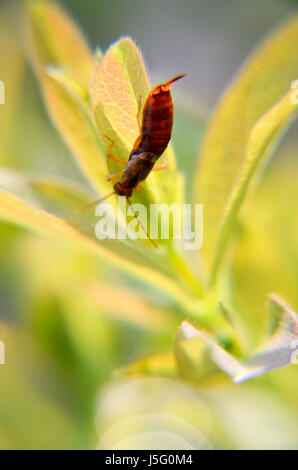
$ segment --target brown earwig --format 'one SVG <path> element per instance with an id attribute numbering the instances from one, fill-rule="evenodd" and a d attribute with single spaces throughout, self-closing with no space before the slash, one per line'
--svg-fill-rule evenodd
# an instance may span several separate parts
<path id="1" fill-rule="evenodd" d="M 173 124 L 173 104 L 170 87 L 173 83 L 184 76 L 184 74 L 176 77 L 163 84 L 156 86 L 149 94 L 146 100 L 143 111 L 142 123 L 140 127 L 140 135 L 136 140 L 125 168 L 120 172 L 113 175 L 109 175 L 108 179 L 110 180 L 123 174 L 122 179 L 114 185 L 114 189 L 115 193 L 121 196 L 130 197 L 133 191 L 150 173 L 159 157 L 163 154 L 167 147 L 171 137 Z M 165 164 L 155 169 L 160 169 L 165 168 Z M 114 159 L 112 155 L 108 154 L 109 158 Z"/>
<path id="2" fill-rule="evenodd" d="M 186 75 L 181 74 L 164 83 L 157 86 L 149 93 L 144 106 L 141 125 L 139 122 L 139 112 L 137 117 L 138 119 L 140 134 L 136 140 L 128 160 L 124 169 L 114 174 L 108 175 L 108 181 L 122 176 L 121 180 L 115 183 L 113 187 L 114 191 L 101 200 L 92 203 L 92 205 L 97 204 L 113 194 L 126 197 L 128 203 L 133 208 L 129 198 L 131 197 L 133 190 L 139 186 L 141 182 L 145 180 L 152 170 L 160 170 L 166 167 L 166 163 L 157 168 L 153 168 L 156 162 L 166 149 L 171 138 L 173 123 L 173 103 L 170 88 L 173 83 Z M 123 162 L 110 153 L 114 144 L 108 136 L 104 136 L 111 142 L 108 152 L 108 157 L 115 162 Z M 150 238 L 149 234 L 145 232 L 152 243 L 156 246 Z M 139 222 L 143 230 L 145 231 L 140 222 Z M 137 217 L 136 213 L 133 214 Z"/>

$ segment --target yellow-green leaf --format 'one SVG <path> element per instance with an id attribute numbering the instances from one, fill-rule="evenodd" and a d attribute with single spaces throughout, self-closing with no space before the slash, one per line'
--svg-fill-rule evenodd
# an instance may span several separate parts
<path id="1" fill-rule="evenodd" d="M 69 18 L 54 4 L 38 0 L 29 3 L 28 10 L 24 17 L 24 31 L 26 47 L 40 83 L 47 109 L 55 125 L 76 158 L 80 166 L 93 186 L 100 194 L 105 195 L 110 188 L 106 181 L 107 170 L 105 158 L 105 152 L 99 138 L 89 102 L 89 87 L 92 79 L 95 61 L 84 40 Z"/>
<path id="2" fill-rule="evenodd" d="M 80 208 L 86 205 L 92 197 L 92 193 L 80 185 L 64 179 L 56 177 L 47 177 L 34 174 L 16 172 L 12 170 L 0 167 L 0 188 L 13 193 L 27 202 L 37 206 L 51 213 L 62 216 L 70 216 L 76 214 Z"/>
<path id="3" fill-rule="evenodd" d="M 88 89 L 91 82 L 94 65 L 94 60 L 92 54 L 84 37 L 74 22 L 64 10 L 55 2 L 43 0 L 28 0 L 28 7 L 32 42 L 31 45 L 31 51 L 36 67 L 40 68 L 42 64 L 45 65 L 49 64 L 62 66 L 78 80 L 82 82 Z"/>
<path id="4" fill-rule="evenodd" d="M 189 379 L 192 375 L 195 379 L 199 373 L 199 379 L 206 370 L 210 369 L 209 373 L 216 372 L 210 368 L 210 361 L 231 378 L 236 384 L 253 378 L 274 369 L 282 367 L 291 363 L 294 364 L 298 357 L 298 316 L 288 305 L 277 296 L 271 295 L 271 301 L 276 303 L 283 310 L 280 314 L 280 319 L 271 337 L 254 352 L 245 359 L 240 361 L 218 344 L 215 339 L 205 332 L 194 327 L 186 321 L 182 323 L 178 331 L 176 353 L 181 370 Z M 184 349 L 188 342 L 188 349 Z"/>
<path id="5" fill-rule="evenodd" d="M 12 159 L 13 145 L 16 139 L 15 137 L 17 125 L 17 119 L 19 108 L 20 94 L 25 67 L 25 62 L 20 45 L 16 37 L 12 23 L 10 20 L 9 12 L 7 3 L 2 2 L 0 9 L 0 36 L 1 52 L 0 75 L 1 85 L 0 83 L 1 90 L 4 83 L 4 92 L 5 106 L 1 105 L 0 124 L 0 139 L 1 143 L 0 150 L 0 160 L 1 164 L 12 165 Z"/>
<path id="6" fill-rule="evenodd" d="M 48 110 L 56 126 L 76 158 L 80 166 L 93 186 L 101 195 L 105 195 L 111 190 L 106 178 L 108 173 L 105 156 L 105 151 L 96 130 L 92 115 L 88 106 L 84 92 L 74 80 L 69 78 L 61 71 L 50 69 L 44 77 L 42 81 L 44 96 Z"/>
<path id="7" fill-rule="evenodd" d="M 138 102 L 140 96 L 143 104 L 150 90 L 150 85 L 140 53 L 134 43 L 130 38 L 124 38 L 119 41 L 110 47 L 104 56 L 99 66 L 95 75 L 92 87 L 92 105 L 99 128 L 102 132 L 114 140 L 116 139 L 121 140 L 127 153 L 123 158 L 127 157 L 135 141 L 139 131 L 137 122 Z"/>
<path id="8" fill-rule="evenodd" d="M 225 206 L 223 213 L 218 242 L 217 243 L 214 261 L 212 268 L 212 277 L 215 277 L 227 243 L 229 235 L 232 229 L 240 208 L 248 189 L 251 180 L 259 166 L 265 158 L 269 156 L 297 113 L 298 107 L 292 100 L 292 91 L 290 91 L 254 125 L 248 137 L 248 141 L 244 155 L 244 160 L 238 177 Z"/>
<path id="9" fill-rule="evenodd" d="M 102 240 L 96 240 L 94 233 L 94 226 L 90 226 L 91 232 L 86 235 L 83 230 L 79 229 L 79 221 L 73 217 L 63 219 L 38 208 L 35 205 L 29 204 L 13 194 L 4 190 L 0 190 L 0 219 L 7 221 L 48 237 L 52 238 L 61 243 L 73 243 L 81 249 L 94 256 L 137 278 L 141 282 L 148 284 L 163 293 L 170 299 L 178 304 L 183 305 L 188 301 L 188 294 L 178 287 L 175 278 L 176 274 L 173 269 L 166 260 L 160 259 L 159 255 L 152 253 L 152 249 L 146 250 L 143 245 L 140 251 L 140 246 L 136 241 L 132 244 L 122 240 L 114 240 L 110 239 Z"/>
<path id="10" fill-rule="evenodd" d="M 208 268 L 212 261 L 217 243 L 224 210 L 241 168 L 249 135 L 256 122 L 288 92 L 294 79 L 297 79 L 298 67 L 297 41 L 298 37 L 298 17 L 296 16 L 274 32 L 260 45 L 245 64 L 236 78 L 224 94 L 219 103 L 208 127 L 200 154 L 198 172 L 196 176 L 196 200 L 205 205 L 204 231 L 205 242 L 203 252 Z"/>
<path id="11" fill-rule="evenodd" d="M 123 38 L 109 48 L 99 65 L 93 81 L 92 92 L 92 106 L 101 136 L 106 136 L 114 142 L 112 154 L 124 160 L 123 164 L 116 164 L 109 159 L 108 163 L 111 173 L 118 171 L 124 166 L 139 132 L 137 117 L 139 106 L 139 102 L 141 98 L 141 112 L 150 89 L 149 82 L 140 52 L 130 38 Z M 182 202 L 182 179 L 177 173 L 174 154 L 170 145 L 164 155 L 168 164 L 167 169 L 157 174 L 151 173 L 144 184 L 145 190 L 140 194 L 134 194 L 134 201 L 145 203 L 149 201 L 162 202 Z M 107 149 L 110 145 L 110 140 L 105 138 Z"/>
<path id="12" fill-rule="evenodd" d="M 264 333 L 267 329 L 266 315 L 264 315 L 264 307 L 268 293 L 272 291 L 278 292 L 297 308 L 298 302 L 297 280 L 298 276 L 298 247 L 297 242 L 298 234 L 297 215 L 294 209 L 298 203 L 297 184 L 298 164 L 295 146 L 285 147 L 279 158 L 274 160 L 261 185 L 258 190 L 253 196 L 250 204 L 253 210 L 245 211 L 245 216 L 242 220 L 236 245 L 233 249 L 231 267 L 228 278 L 222 287 L 221 295 L 226 304 L 237 313 L 239 322 L 245 324 L 246 334 L 250 342 L 250 347 L 256 346 L 264 337 Z"/>

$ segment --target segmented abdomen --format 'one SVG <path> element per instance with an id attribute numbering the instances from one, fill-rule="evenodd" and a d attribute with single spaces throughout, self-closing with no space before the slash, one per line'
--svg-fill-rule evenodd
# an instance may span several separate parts
<path id="1" fill-rule="evenodd" d="M 134 149 L 135 153 L 145 152 L 149 152 L 159 156 L 165 151 L 171 137 L 173 122 L 173 104 L 170 91 L 162 92 L 155 95 L 149 95 L 144 107 L 141 134 Z"/>

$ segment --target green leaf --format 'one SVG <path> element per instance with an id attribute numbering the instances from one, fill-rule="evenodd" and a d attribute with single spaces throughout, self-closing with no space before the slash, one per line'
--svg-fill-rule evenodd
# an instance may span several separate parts
<path id="1" fill-rule="evenodd" d="M 92 78 L 93 70 L 99 59 L 94 60 L 82 37 L 67 16 L 56 6 L 42 1 L 29 2 L 28 14 L 24 17 L 26 46 L 40 84 L 47 109 L 56 127 L 69 147 L 86 176 L 98 193 L 105 195 L 110 189 L 110 185 L 106 182 L 107 169 L 104 149 L 100 140 L 89 103 L 89 88 Z"/>
<path id="2" fill-rule="evenodd" d="M 298 110 L 298 106 L 292 102 L 292 91 L 291 91 L 283 98 L 271 109 L 263 116 L 259 120 L 254 126 L 249 134 L 243 162 L 239 175 L 228 199 L 225 207 L 215 254 L 211 277 L 215 278 L 228 241 L 229 236 L 237 218 L 239 211 L 247 192 L 250 183 L 260 164 L 264 164 L 264 159 L 269 157 L 294 118 Z"/>
<path id="3" fill-rule="evenodd" d="M 150 86 L 146 72 L 140 53 L 134 43 L 130 38 L 125 38 L 120 40 L 109 48 L 99 65 L 93 80 L 92 91 L 92 106 L 100 131 L 110 137 L 121 141 L 127 153 L 129 153 L 139 132 L 137 120 L 139 97 L 141 97 L 143 105 L 150 90 Z"/>
<path id="4" fill-rule="evenodd" d="M 176 336 L 175 349 L 175 353 L 180 375 L 184 378 L 196 382 L 203 380 L 210 376 L 217 374 L 221 369 L 228 375 L 239 373 L 237 371 L 242 371 L 242 367 L 239 361 L 221 347 L 213 337 L 204 331 L 193 326 L 187 321 L 183 321 L 179 328 Z M 218 366 L 215 358 L 218 354 L 223 362 L 221 367 Z"/>
<path id="5" fill-rule="evenodd" d="M 238 317 L 238 322 L 245 324 L 246 333 L 249 337 L 250 346 L 255 347 L 264 337 L 264 333 L 268 328 L 266 315 L 264 313 L 264 306 L 269 292 L 278 292 L 296 308 L 298 304 L 297 282 L 298 274 L 298 248 L 297 244 L 298 230 L 296 211 L 292 209 L 298 205 L 297 183 L 298 165 L 295 148 L 290 145 L 285 147 L 280 157 L 274 160 L 261 185 L 254 195 L 250 204 L 253 210 L 245 212 L 245 218 L 242 218 L 238 234 L 237 243 L 233 247 L 230 274 L 221 278 L 222 284 L 221 297 L 234 311 Z"/>
<path id="6" fill-rule="evenodd" d="M 20 93 L 22 89 L 25 66 L 25 62 L 20 45 L 15 34 L 9 13 L 8 5 L 3 2 L 1 6 L 0 19 L 0 40 L 2 52 L 1 53 L 0 78 L 5 85 L 5 106 L 1 105 L 0 124 L 0 139 L 1 143 L 0 152 L 0 160 L 1 164 L 11 165 L 13 151 L 15 138 L 19 108 Z"/>
<path id="7" fill-rule="evenodd" d="M 76 209 L 79 209 L 87 204 L 92 197 L 92 193 L 78 184 L 66 180 L 62 178 L 41 176 L 36 174 L 16 172 L 12 170 L 0 167 L 0 188 L 13 193 L 29 203 L 39 207 L 51 213 L 62 216 L 68 216 L 77 214 Z"/>
<path id="8" fill-rule="evenodd" d="M 123 38 L 110 47 L 100 63 L 94 78 L 92 89 L 92 106 L 101 136 L 107 136 L 114 143 L 112 153 L 125 162 L 128 158 L 134 143 L 139 134 L 137 119 L 139 100 L 141 98 L 141 110 L 144 105 L 150 89 L 149 82 L 140 52 L 130 38 Z M 175 202 L 182 203 L 182 179 L 177 173 L 176 163 L 171 144 L 164 154 L 168 164 L 167 169 L 157 174 L 151 173 L 144 183 L 144 189 L 141 194 L 134 193 L 134 202 L 147 204 L 151 201 L 171 203 Z M 111 174 L 123 168 L 124 164 L 117 164 L 109 159 L 108 164 Z M 110 141 L 105 138 L 107 149 L 110 145 Z"/>
<path id="9" fill-rule="evenodd" d="M 223 219 L 223 214 L 228 200 L 235 185 L 244 160 L 248 139 L 253 127 L 262 116 L 280 100 L 289 91 L 292 81 L 297 78 L 298 64 L 298 55 L 296 49 L 298 34 L 298 17 L 295 16 L 266 39 L 256 50 L 246 62 L 236 78 L 224 94 L 219 103 L 208 127 L 200 154 L 198 172 L 196 176 L 196 201 L 203 203 L 205 208 L 204 231 L 205 243 L 202 251 L 208 268 L 214 261 L 214 256 Z M 213 269 L 216 270 L 217 260 Z"/>
<path id="10" fill-rule="evenodd" d="M 208 373 L 214 372 L 210 366 L 210 361 L 226 374 L 232 378 L 235 383 L 239 383 L 248 380 L 272 370 L 293 363 L 298 360 L 298 316 L 285 302 L 275 295 L 271 295 L 270 300 L 276 304 L 282 311 L 279 316 L 280 319 L 270 338 L 259 348 L 245 359 L 241 361 L 217 344 L 216 340 L 205 332 L 194 327 L 186 321 L 182 323 L 178 331 L 176 343 L 176 353 L 178 362 L 183 375 L 188 378 L 192 377 L 197 378 L 198 373 L 200 378 Z M 187 348 L 185 352 L 185 344 Z"/>
<path id="11" fill-rule="evenodd" d="M 91 52 L 85 39 L 75 23 L 63 9 L 59 5 L 52 1 L 40 0 L 29 0 L 27 3 L 28 16 L 27 31 L 29 41 L 27 45 L 36 68 L 41 71 L 43 65 L 49 64 L 63 67 L 64 69 L 88 88 L 91 82 L 94 65 L 94 60 Z"/>
<path id="12" fill-rule="evenodd" d="M 271 334 L 265 342 L 258 350 L 249 356 L 245 362 L 246 370 L 243 375 L 238 376 L 234 381 L 241 382 L 271 370 L 285 366 L 289 364 L 295 365 L 298 360 L 298 316 L 288 304 L 276 294 L 271 294 L 269 297 L 271 303 L 275 304 L 276 309 L 279 309 L 279 320 L 276 322 L 276 316 L 272 319 L 271 326 L 276 325 Z"/>
<path id="13" fill-rule="evenodd" d="M 111 188 L 106 178 L 108 172 L 106 163 L 105 152 L 99 137 L 97 131 L 84 91 L 77 82 L 61 71 L 53 69 L 47 69 L 47 73 L 42 82 L 44 92 L 44 96 L 50 115 L 59 131 L 76 158 L 81 168 L 95 189 L 103 196 L 110 192 Z"/>
<path id="14" fill-rule="evenodd" d="M 137 280 L 152 286 L 183 307 L 188 300 L 188 293 L 177 286 L 177 275 L 167 260 L 158 254 L 153 253 L 151 249 L 147 249 L 136 241 L 130 242 L 123 240 L 96 240 L 94 233 L 94 225 L 88 224 L 73 216 L 63 219 L 38 208 L 31 203 L 29 204 L 13 194 L 0 189 L 0 219 L 20 226 L 55 240 L 61 243 L 72 243 L 79 248 L 96 257 L 135 277 Z"/>
<path id="15" fill-rule="evenodd" d="M 191 303 L 189 310 L 193 310 L 192 300 L 188 297 L 195 290 L 197 296 L 201 294 L 200 287 L 182 258 L 172 253 L 171 264 L 164 251 L 151 249 L 148 240 L 146 245 L 137 240 L 123 240 L 113 239 L 98 240 L 95 233 L 95 226 L 98 221 L 92 211 L 80 211 L 90 202 L 91 194 L 79 185 L 58 177 L 47 177 L 29 173 L 22 173 L 0 168 L 0 188 L 21 198 L 24 202 L 37 210 L 41 209 L 50 216 L 54 216 L 60 222 L 66 221 L 70 227 L 75 228 L 79 235 L 83 235 L 86 242 L 83 246 L 87 250 L 90 241 L 94 247 L 103 247 L 108 259 L 113 260 L 116 253 L 119 258 L 118 268 L 126 270 L 129 265 L 128 271 L 140 281 L 140 268 L 145 267 L 143 282 L 153 285 L 162 291 L 165 289 L 171 299 L 184 311 L 187 303 Z M 22 226 L 26 222 L 16 209 L 17 219 Z M 183 288 L 177 288 L 174 281 L 178 279 Z M 13 217 L 14 211 L 9 215 Z M 108 257 L 110 251 L 112 256 Z M 121 261 L 124 260 L 124 266 Z M 34 230 L 40 231 L 33 227 Z"/>

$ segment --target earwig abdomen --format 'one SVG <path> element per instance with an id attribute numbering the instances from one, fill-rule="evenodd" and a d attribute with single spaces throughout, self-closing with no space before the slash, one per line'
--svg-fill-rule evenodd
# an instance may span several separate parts
<path id="1" fill-rule="evenodd" d="M 162 155 L 166 149 L 171 137 L 173 124 L 173 104 L 170 87 L 173 83 L 185 75 L 180 75 L 166 83 L 159 85 L 151 91 L 144 106 L 142 123 L 140 136 L 139 136 L 134 145 L 131 155 L 139 154 L 143 152 L 148 152 L 156 155 L 157 158 Z"/>
<path id="2" fill-rule="evenodd" d="M 149 95 L 144 108 L 141 135 L 141 140 L 139 144 L 139 150 L 153 153 L 159 157 L 166 149 L 171 137 L 173 122 L 173 104 L 170 90 L 166 92 L 161 92 L 157 94 Z"/>

